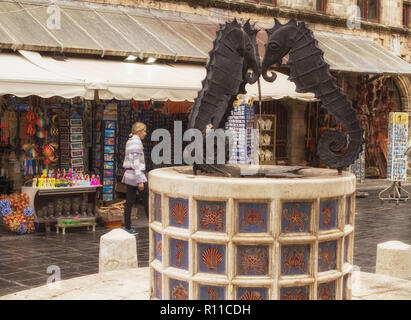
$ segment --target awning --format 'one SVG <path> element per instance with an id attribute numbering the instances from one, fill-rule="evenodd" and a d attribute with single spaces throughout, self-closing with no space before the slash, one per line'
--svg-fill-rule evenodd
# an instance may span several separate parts
<path id="1" fill-rule="evenodd" d="M 194 101 L 202 87 L 201 82 L 206 77 L 206 70 L 204 66 L 179 64 L 152 64 L 132 63 L 102 59 L 68 58 L 64 60 L 57 60 L 51 57 L 43 56 L 36 52 L 18 50 L 24 57 L 26 62 L 30 61 L 34 68 L 53 74 L 58 78 L 73 79 L 79 83 L 83 84 L 83 95 L 78 95 L 88 99 L 94 99 L 94 90 L 97 90 L 100 99 L 137 100 L 147 100 L 152 99 L 160 101 L 170 100 L 175 101 Z M 295 85 L 287 79 L 286 75 L 278 73 L 277 80 L 273 83 L 268 83 L 261 78 L 262 100 L 280 99 L 286 97 L 307 101 L 315 100 L 313 94 L 303 94 L 295 92 Z M 246 86 L 249 95 L 258 96 L 258 83 Z M 28 86 L 26 94 L 37 94 Z M 20 81 L 24 81 L 23 73 Z M 21 86 L 20 90 L 24 90 L 24 86 Z M 64 92 L 60 95 L 65 97 Z M 2 56 L 0 53 L 0 61 Z"/>
<path id="2" fill-rule="evenodd" d="M 317 31 L 313 34 L 318 41 L 319 46 L 324 52 L 324 59 L 330 65 L 330 70 L 375 74 L 400 75 L 411 75 L 411 64 L 402 59 L 368 38 L 350 35 L 339 34 L 327 32 L 319 32 Z"/>
<path id="3" fill-rule="evenodd" d="M 48 98 L 54 96 L 61 96 L 66 98 L 81 97 L 86 97 L 92 99 L 94 95 L 94 91 L 89 91 L 86 87 L 86 82 L 78 79 L 62 76 L 37 66 L 23 57 L 17 54 L 12 54 L 0 53 L 0 95 L 11 94 L 21 97 L 32 95 L 37 95 L 41 97 Z"/>

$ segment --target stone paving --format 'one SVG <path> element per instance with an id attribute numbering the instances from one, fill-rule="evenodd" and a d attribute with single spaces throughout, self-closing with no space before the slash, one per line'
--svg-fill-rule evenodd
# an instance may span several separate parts
<path id="1" fill-rule="evenodd" d="M 38 233 L 33 235 L 19 236 L 11 235 L 0 231 L 0 296 L 45 285 L 50 274 L 47 274 L 47 267 L 51 265 L 59 265 L 62 280 L 70 279 L 98 273 L 98 264 L 99 242 L 101 236 L 111 230 L 103 227 L 97 227 L 95 232 L 79 229 L 70 229 L 65 235 L 52 233 Z M 364 186 L 358 185 L 357 190 L 366 191 L 369 196 L 363 197 L 357 197 L 356 202 L 354 264 L 360 267 L 364 275 L 375 272 L 377 244 L 391 240 L 396 240 L 411 244 L 411 201 L 398 204 L 385 202 L 381 203 L 377 195 L 390 182 L 384 181 L 373 181 Z M 137 246 L 139 271 L 148 266 L 148 253 L 149 249 L 148 236 L 148 221 L 144 215 L 139 215 L 137 220 L 133 221 L 133 226 L 139 233 L 137 237 Z M 370 285 L 376 280 L 372 275 L 365 278 L 369 280 Z M 411 184 L 405 185 L 406 191 L 411 192 Z M 388 283 L 385 279 L 381 283 Z M 407 298 L 411 299 L 411 295 Z"/>

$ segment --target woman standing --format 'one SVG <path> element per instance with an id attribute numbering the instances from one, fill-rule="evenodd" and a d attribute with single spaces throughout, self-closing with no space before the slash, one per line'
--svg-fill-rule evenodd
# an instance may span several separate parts
<path id="1" fill-rule="evenodd" d="M 133 229 L 131 227 L 131 211 L 136 199 L 136 192 L 138 191 L 142 199 L 146 215 L 148 218 L 148 185 L 145 173 L 145 166 L 144 151 L 142 141 L 146 136 L 146 124 L 139 122 L 135 122 L 132 127 L 132 131 L 126 145 L 124 162 L 123 163 L 123 168 L 126 169 L 121 183 L 127 184 L 126 197 L 126 202 L 124 214 L 124 226 L 127 231 L 133 234 L 138 233 Z"/>

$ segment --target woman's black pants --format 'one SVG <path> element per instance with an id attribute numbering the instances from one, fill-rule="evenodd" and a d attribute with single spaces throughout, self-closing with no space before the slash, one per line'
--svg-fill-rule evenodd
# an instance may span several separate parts
<path id="1" fill-rule="evenodd" d="M 131 211 L 132 207 L 135 203 L 136 197 L 136 192 L 138 192 L 142 200 L 145 211 L 146 216 L 148 217 L 148 183 L 146 183 L 148 182 L 144 183 L 144 190 L 140 191 L 137 186 L 135 186 L 127 185 L 126 194 L 126 201 L 124 215 L 124 222 L 125 228 L 130 229 L 131 227 Z"/>

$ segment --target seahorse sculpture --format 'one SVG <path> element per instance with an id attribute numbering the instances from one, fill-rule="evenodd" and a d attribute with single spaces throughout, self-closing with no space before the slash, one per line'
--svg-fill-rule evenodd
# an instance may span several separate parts
<path id="1" fill-rule="evenodd" d="M 213 48 L 209 53 L 209 61 L 206 67 L 206 76 L 202 83 L 202 88 L 194 102 L 189 118 L 188 128 L 195 128 L 201 131 L 205 137 L 207 125 L 211 124 L 213 129 L 224 128 L 224 125 L 233 107 L 233 103 L 239 93 L 245 93 L 245 85 L 255 83 L 258 79 L 261 73 L 260 59 L 256 39 L 257 30 L 250 24 L 249 20 L 243 24 L 238 23 L 236 19 L 219 26 L 220 28 L 216 33 L 216 38 L 213 43 Z M 204 162 L 199 164 L 195 163 L 193 167 L 194 174 L 199 170 L 204 172 L 213 173 L 218 172 L 226 174 L 221 165 L 213 164 L 208 164 Z M 247 71 L 251 69 L 252 73 Z"/>
<path id="2" fill-rule="evenodd" d="M 275 80 L 275 74 L 267 75 L 268 70 L 272 65 L 281 63 L 283 57 L 289 52 L 290 75 L 289 79 L 296 84 L 297 92 L 312 92 L 321 102 L 323 107 L 339 121 L 347 130 L 349 142 L 346 148 L 347 140 L 341 131 L 331 130 L 324 132 L 320 138 L 317 150 L 317 154 L 324 163 L 331 168 L 336 168 L 341 172 L 342 168 L 349 166 L 357 159 L 362 149 L 363 141 L 363 130 L 358 116 L 349 99 L 336 84 L 335 78 L 330 74 L 329 65 L 323 60 L 323 52 L 318 46 L 318 42 L 314 37 L 312 32 L 305 23 L 293 19 L 283 25 L 276 18 L 274 27 L 266 30 L 269 39 L 265 45 L 266 49 L 262 64 L 262 75 L 265 80 L 271 82 Z"/>

